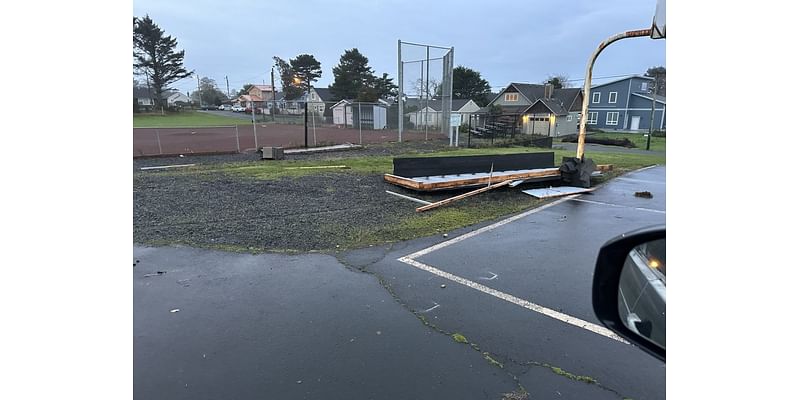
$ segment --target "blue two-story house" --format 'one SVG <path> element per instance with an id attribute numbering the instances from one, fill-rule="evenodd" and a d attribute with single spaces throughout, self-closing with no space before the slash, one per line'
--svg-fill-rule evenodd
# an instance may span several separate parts
<path id="1" fill-rule="evenodd" d="M 642 76 L 633 76 L 598 85 L 592 87 L 590 93 L 587 127 L 606 130 L 643 131 L 648 131 L 650 127 L 653 97 L 648 90 L 654 78 Z M 656 95 L 655 114 L 653 121 L 654 130 L 666 130 L 666 97 Z"/>

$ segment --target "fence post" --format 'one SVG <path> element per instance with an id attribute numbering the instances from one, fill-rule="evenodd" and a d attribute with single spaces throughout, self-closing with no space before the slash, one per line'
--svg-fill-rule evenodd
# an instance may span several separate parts
<path id="1" fill-rule="evenodd" d="M 362 121 L 361 107 L 361 103 L 359 101 L 358 105 L 358 109 L 359 129 L 359 143 L 360 145 L 363 144 L 362 133 L 361 121 Z"/>
<path id="2" fill-rule="evenodd" d="M 159 149 L 159 155 L 163 155 L 162 146 L 160 140 L 160 134 L 158 128 L 156 128 L 156 136 Z"/>
<path id="3" fill-rule="evenodd" d="M 239 134 L 238 129 L 238 125 L 235 125 L 235 132 L 237 149 L 237 153 L 241 153 L 240 147 Z"/>
<path id="4" fill-rule="evenodd" d="M 468 120 L 468 146 L 466 147 L 470 148 L 471 142 L 472 121 L 473 116 L 474 115 L 470 114 Z"/>

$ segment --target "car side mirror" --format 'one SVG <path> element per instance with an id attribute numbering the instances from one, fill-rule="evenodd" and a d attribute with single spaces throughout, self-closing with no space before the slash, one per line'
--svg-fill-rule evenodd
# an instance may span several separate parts
<path id="1" fill-rule="evenodd" d="M 593 283 L 592 303 L 596 315 L 605 326 L 619 335 L 662 361 L 666 359 L 666 230 L 663 225 L 639 230 L 621 235 L 605 243 L 598 254 Z"/>

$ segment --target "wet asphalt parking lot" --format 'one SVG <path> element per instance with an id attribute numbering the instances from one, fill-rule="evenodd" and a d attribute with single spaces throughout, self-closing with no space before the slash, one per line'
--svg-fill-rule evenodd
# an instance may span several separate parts
<path id="1" fill-rule="evenodd" d="M 665 365 L 633 346 L 584 327 L 599 325 L 591 309 L 591 283 L 596 253 L 605 241 L 616 235 L 645 226 L 666 222 L 665 167 L 654 167 L 618 177 L 589 194 L 566 198 L 507 219 L 451 232 L 448 238 L 432 237 L 338 254 L 237 254 L 198 249 L 134 247 L 134 338 L 134 397 L 141 399 L 261 398 L 392 399 L 425 398 L 518 398 L 524 390 L 530 399 L 665 399 Z M 560 319 L 531 309 L 530 303 L 556 312 Z M 654 198 L 636 198 L 634 192 L 648 190 Z M 453 333 L 469 343 L 454 341 Z"/>

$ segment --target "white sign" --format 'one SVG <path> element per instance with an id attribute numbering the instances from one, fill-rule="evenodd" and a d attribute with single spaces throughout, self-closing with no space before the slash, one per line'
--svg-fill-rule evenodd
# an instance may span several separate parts
<path id="1" fill-rule="evenodd" d="M 461 114 L 451 114 L 450 117 L 450 123 L 451 127 L 454 126 L 460 126 L 461 124 Z"/>

